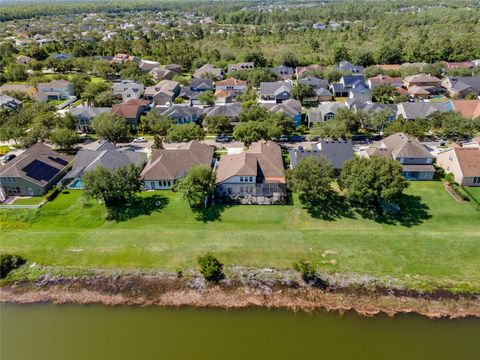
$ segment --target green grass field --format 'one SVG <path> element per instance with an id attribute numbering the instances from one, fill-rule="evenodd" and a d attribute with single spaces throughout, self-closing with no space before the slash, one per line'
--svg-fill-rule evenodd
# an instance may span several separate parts
<path id="1" fill-rule="evenodd" d="M 320 268 L 332 272 L 366 274 L 379 277 L 383 282 L 395 277 L 411 288 L 428 289 L 442 287 L 457 291 L 478 291 L 480 287 L 480 214 L 467 203 L 456 203 L 439 182 L 416 182 L 407 190 L 406 201 L 407 207 L 399 221 L 379 222 L 363 219 L 357 216 L 328 221 L 313 218 L 298 204 L 286 206 L 236 206 L 213 209 L 204 219 L 192 212 L 185 201 L 177 194 L 168 191 L 143 193 L 143 204 L 117 214 L 117 220 L 105 221 L 106 210 L 96 202 L 83 200 L 80 190 L 62 194 L 37 211 L 2 210 L 0 214 L 1 230 L 0 252 L 16 253 L 25 256 L 28 260 L 47 265 L 110 268 L 127 268 L 174 269 L 178 267 L 193 267 L 197 256 L 210 250 L 228 265 L 242 265 L 260 267 L 290 268 L 292 263 L 302 257 L 312 260 Z M 335 254 L 323 257 L 324 250 L 333 250 Z M 334 258 L 337 265 L 323 263 Z"/>

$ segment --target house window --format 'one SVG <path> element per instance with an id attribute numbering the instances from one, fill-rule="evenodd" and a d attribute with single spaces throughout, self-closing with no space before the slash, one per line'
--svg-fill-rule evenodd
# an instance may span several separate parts
<path id="1" fill-rule="evenodd" d="M 253 182 L 253 177 L 249 177 L 249 181 L 252 182 Z"/>
<path id="2" fill-rule="evenodd" d="M 152 181 L 150 184 L 151 185 L 151 189 L 155 189 L 155 182 Z"/>
<path id="3" fill-rule="evenodd" d="M 240 177 L 240 182 L 243 182 L 244 180 L 243 176 Z"/>
<path id="4" fill-rule="evenodd" d="M 334 118 L 336 116 L 333 114 L 326 114 L 324 118 L 326 120 L 330 120 Z"/>
<path id="5" fill-rule="evenodd" d="M 479 183 L 480 185 L 480 177 L 474 177 L 473 180 L 474 185 L 475 184 Z"/>

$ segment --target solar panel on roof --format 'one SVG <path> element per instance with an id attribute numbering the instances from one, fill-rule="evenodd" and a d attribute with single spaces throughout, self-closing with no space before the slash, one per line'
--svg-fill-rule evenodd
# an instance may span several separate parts
<path id="1" fill-rule="evenodd" d="M 29 177 L 38 181 L 42 181 L 43 180 L 48 182 L 56 175 L 61 171 L 39 160 L 36 159 L 22 169 L 26 174 Z"/>
<path id="2" fill-rule="evenodd" d="M 64 166 L 68 165 L 68 161 L 64 160 L 61 158 L 57 157 L 55 158 L 51 156 L 48 157 L 48 158 L 53 161 L 59 163 L 59 164 Z"/>

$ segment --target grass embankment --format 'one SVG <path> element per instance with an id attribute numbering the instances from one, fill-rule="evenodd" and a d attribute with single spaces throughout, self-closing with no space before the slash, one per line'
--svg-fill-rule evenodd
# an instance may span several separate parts
<path id="1" fill-rule="evenodd" d="M 0 212 L 1 232 L 0 251 L 21 255 L 30 261 L 45 265 L 90 268 L 159 269 L 174 270 L 178 267 L 191 268 L 195 266 L 197 256 L 210 250 L 228 265 L 239 265 L 256 267 L 290 268 L 292 263 L 302 257 L 310 259 L 323 271 L 374 276 L 386 284 L 396 278 L 404 286 L 415 289 L 430 290 L 440 288 L 456 291 L 480 292 L 480 213 L 474 210 L 469 203 L 456 203 L 439 182 L 416 182 L 406 191 L 405 202 L 406 206 L 401 219 L 379 222 L 363 219 L 356 215 L 340 217 L 334 220 L 315 219 L 297 203 L 287 206 L 246 206 L 216 207 L 203 217 L 193 213 L 180 195 L 168 191 L 143 193 L 141 205 L 118 212 L 114 221 L 105 221 L 105 207 L 93 201 L 84 201 L 80 190 L 62 194 L 37 211 L 5 211 Z"/>

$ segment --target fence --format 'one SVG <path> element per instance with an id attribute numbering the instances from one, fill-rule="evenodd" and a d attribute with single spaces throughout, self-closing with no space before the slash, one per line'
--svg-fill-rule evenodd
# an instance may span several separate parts
<path id="1" fill-rule="evenodd" d="M 227 203 L 250 204 L 286 204 L 286 188 L 285 184 L 273 183 L 263 183 L 261 184 L 246 184 L 242 185 L 236 184 L 224 184 L 216 189 L 216 201 Z"/>
<path id="2" fill-rule="evenodd" d="M 0 209 L 37 209 L 44 205 L 48 200 L 49 199 L 45 199 L 43 200 L 39 204 L 33 205 L 18 205 L 12 204 L 0 205 Z"/>

